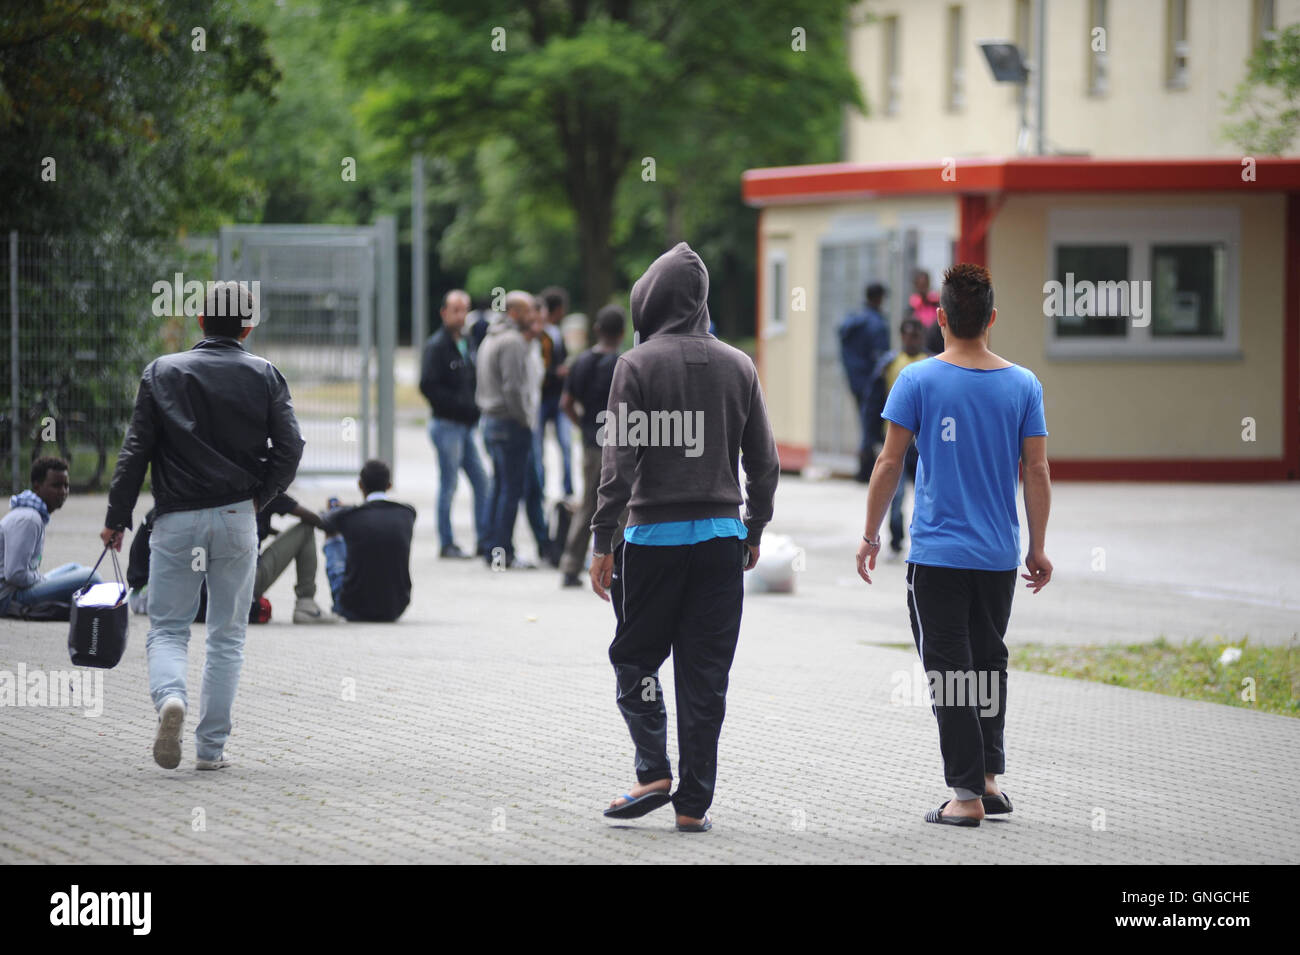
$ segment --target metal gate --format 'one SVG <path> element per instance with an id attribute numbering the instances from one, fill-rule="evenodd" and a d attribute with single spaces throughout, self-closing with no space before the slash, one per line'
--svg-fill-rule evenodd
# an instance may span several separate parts
<path id="1" fill-rule="evenodd" d="M 218 275 L 220 279 L 259 282 L 260 319 L 246 343 L 249 350 L 272 361 L 286 377 L 306 445 L 298 473 L 355 473 L 366 459 L 377 455 L 393 465 L 394 380 L 393 363 L 396 340 L 396 243 L 394 219 L 384 216 L 376 226 L 225 226 L 220 230 Z"/>

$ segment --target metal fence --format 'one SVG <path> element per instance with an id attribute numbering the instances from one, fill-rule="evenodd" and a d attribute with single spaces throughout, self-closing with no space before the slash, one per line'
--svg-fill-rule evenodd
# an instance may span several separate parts
<path id="1" fill-rule="evenodd" d="M 273 362 L 287 378 L 306 445 L 298 473 L 355 473 L 366 458 L 377 455 L 393 463 L 394 388 L 393 368 L 396 339 L 396 294 L 395 223 L 387 216 L 374 226 L 275 225 L 223 227 L 219 236 L 219 277 L 259 283 L 260 323 L 247 341 L 247 348 Z"/>
<path id="2" fill-rule="evenodd" d="M 178 243 L 76 236 L 31 236 L 0 232 L 0 460 L 13 494 L 28 485 L 31 462 L 47 453 L 69 460 L 71 487 L 80 493 L 106 490 L 130 419 L 141 371 L 155 356 L 190 348 L 199 336 L 195 315 L 206 280 L 218 277 L 261 281 L 262 321 L 246 342 L 250 350 L 273 360 L 288 380 L 307 445 L 300 472 L 356 472 L 367 456 L 393 458 L 394 384 L 393 365 L 396 330 L 395 224 L 390 216 L 371 227 L 256 226 L 223 228 L 221 239 L 196 239 Z"/>
<path id="3" fill-rule="evenodd" d="M 69 460 L 71 487 L 80 492 L 106 488 L 129 421 L 141 370 L 155 354 L 175 349 L 188 334 L 180 319 L 159 319 L 154 313 L 154 282 L 176 270 L 205 268 L 203 252 L 171 244 L 80 236 L 27 236 L 12 232 L 0 235 L 0 306 L 7 317 L 0 327 L 0 457 L 13 493 L 28 485 L 30 464 L 38 455 L 56 455 Z"/>

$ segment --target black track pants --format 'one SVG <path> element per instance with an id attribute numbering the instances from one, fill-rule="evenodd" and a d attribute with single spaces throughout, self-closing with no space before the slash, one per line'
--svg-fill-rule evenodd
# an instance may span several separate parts
<path id="1" fill-rule="evenodd" d="M 984 775 L 1005 772 L 1004 735 L 1008 653 L 1004 642 L 1018 571 L 987 571 L 909 564 L 907 572 L 908 605 L 914 640 L 931 686 L 947 786 L 979 795 L 984 792 Z"/>
<path id="2" fill-rule="evenodd" d="M 679 751 L 679 785 L 672 799 L 678 814 L 701 818 L 712 802 L 716 776 L 718 739 L 725 713 L 726 692 L 741 621 L 743 594 L 743 567 L 749 555 L 743 541 L 736 538 L 718 538 L 691 545 L 654 547 L 623 542 L 615 551 L 611 596 L 618 624 L 609 655 L 615 670 L 618 704 L 636 748 L 635 769 L 640 783 L 673 778 L 666 750 L 667 714 L 657 673 L 670 652 L 673 656 Z"/>

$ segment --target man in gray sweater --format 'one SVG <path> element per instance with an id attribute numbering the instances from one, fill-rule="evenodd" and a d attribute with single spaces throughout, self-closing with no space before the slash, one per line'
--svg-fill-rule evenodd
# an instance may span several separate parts
<path id="1" fill-rule="evenodd" d="M 533 297 L 525 291 L 511 291 L 505 298 L 505 315 L 494 319 L 478 351 L 476 401 L 481 412 L 484 443 L 493 465 L 488 526 L 490 530 L 484 557 L 489 567 L 531 568 L 536 566 L 516 558 L 513 542 L 513 530 L 521 499 L 525 496 L 529 468 L 533 466 L 533 430 L 536 425 L 543 369 L 540 353 L 533 344 L 542 332 L 540 318 L 533 315 Z M 544 528 L 533 524 L 540 552 L 544 554 L 549 547 Z"/>
<path id="2" fill-rule="evenodd" d="M 756 370 L 749 356 L 709 335 L 708 272 L 698 255 L 684 241 L 657 259 L 633 287 L 630 305 L 639 344 L 618 358 L 606 411 L 598 418 L 602 465 L 597 511 L 591 523 L 595 541 L 590 580 L 597 595 L 613 602 L 617 624 L 609 655 L 616 674 L 618 704 L 635 745 L 637 782 L 604 812 L 611 818 L 634 818 L 673 801 L 679 831 L 707 832 L 716 775 L 717 750 L 730 668 L 737 643 L 743 602 L 743 572 L 757 564 L 761 535 L 771 516 L 780 465 Z M 670 798 L 672 775 L 666 749 L 667 716 L 657 671 L 672 652 L 678 708 L 679 787 Z M 624 541 L 611 553 L 611 538 L 625 507 L 628 512 Z M 737 460 L 743 455 L 746 493 L 741 494 Z"/>

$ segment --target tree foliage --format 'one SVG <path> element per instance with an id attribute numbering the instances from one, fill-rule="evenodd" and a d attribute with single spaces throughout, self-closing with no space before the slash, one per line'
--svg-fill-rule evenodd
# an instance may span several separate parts
<path id="1" fill-rule="evenodd" d="M 1224 125 L 1223 134 L 1248 154 L 1281 155 L 1293 145 L 1300 130 L 1300 24 L 1294 24 L 1262 41 L 1247 63 L 1247 75 L 1238 85 L 1228 104 L 1228 113 L 1242 118 Z"/>
<path id="2" fill-rule="evenodd" d="M 581 264 L 582 305 L 593 311 L 672 240 L 712 243 L 717 256 L 735 258 L 753 248 L 752 218 L 739 203 L 739 175 L 747 167 L 836 159 L 842 108 L 863 106 L 844 52 L 844 25 L 849 3 L 823 0 L 752 0 L 744 5 L 719 0 L 649 3 L 630 0 L 445 0 L 432 10 L 393 0 L 349 9 L 356 20 L 341 42 L 350 77 L 365 85 L 358 107 L 365 129 L 408 153 L 418 145 L 463 171 L 487 165 L 513 181 L 520 215 L 505 223 L 498 212 L 469 226 L 453 225 L 450 238 L 471 248 L 466 231 L 488 230 L 496 249 L 516 247 L 518 235 L 537 223 L 559 223 L 557 208 L 568 209 L 574 227 L 568 250 Z M 476 274 L 509 264 L 508 255 L 476 262 Z M 500 169 L 502 155 L 512 156 L 507 172 Z M 513 284 L 506 275 L 492 285 Z"/>

